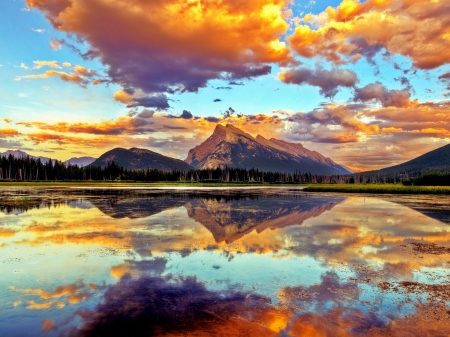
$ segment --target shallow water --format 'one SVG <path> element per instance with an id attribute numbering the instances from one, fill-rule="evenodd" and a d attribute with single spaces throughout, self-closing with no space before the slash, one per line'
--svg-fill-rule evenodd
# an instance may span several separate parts
<path id="1" fill-rule="evenodd" d="M 446 336 L 450 333 L 450 209 L 450 196 L 381 196 L 332 194 L 311 194 L 293 189 L 124 190 L 104 189 L 8 189 L 0 192 L 0 336 L 150 336 L 155 335 L 178 336 Z"/>

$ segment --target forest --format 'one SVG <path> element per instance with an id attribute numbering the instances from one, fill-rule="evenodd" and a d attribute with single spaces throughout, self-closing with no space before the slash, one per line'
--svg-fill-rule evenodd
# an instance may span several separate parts
<path id="1" fill-rule="evenodd" d="M 390 176 L 374 175 L 370 176 L 362 174 L 338 175 L 321 175 L 298 171 L 293 173 L 263 171 L 256 169 L 233 168 L 195 169 L 184 171 L 177 170 L 165 171 L 149 168 L 145 170 L 131 170 L 118 166 L 113 160 L 104 167 L 94 166 L 81 167 L 74 165 L 68 165 L 56 160 L 50 160 L 45 163 L 38 159 L 28 157 L 16 158 L 11 155 L 0 157 L 0 181 L 116 181 L 139 182 L 170 182 L 239 183 L 337 183 L 343 184 L 396 183 L 412 184 L 425 186 L 430 185 L 450 185 L 450 174 L 440 173 L 433 173 L 424 175 L 413 180 L 407 180 Z"/>

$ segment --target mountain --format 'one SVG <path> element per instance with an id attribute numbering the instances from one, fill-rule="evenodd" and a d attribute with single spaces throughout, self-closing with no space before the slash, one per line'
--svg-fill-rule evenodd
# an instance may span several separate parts
<path id="1" fill-rule="evenodd" d="M 103 167 L 113 161 L 118 165 L 124 168 L 137 170 L 144 169 L 157 169 L 166 171 L 175 170 L 189 170 L 193 168 L 183 161 L 162 155 L 161 154 L 144 149 L 134 148 L 129 149 L 129 150 L 121 148 L 116 148 L 105 153 L 92 163 L 91 166 L 99 166 Z"/>
<path id="2" fill-rule="evenodd" d="M 249 169 L 253 168 L 266 171 L 293 172 L 297 171 L 328 175 L 337 174 L 348 174 L 352 172 L 315 151 L 311 151 L 305 148 L 299 143 L 291 143 L 279 140 L 273 138 L 267 139 L 259 135 L 255 138 L 241 130 L 229 124 L 225 126 L 218 124 L 212 135 L 203 143 L 190 150 L 185 162 L 197 168 L 213 168 L 226 166 L 230 167 L 245 168 Z"/>
<path id="3" fill-rule="evenodd" d="M 363 172 L 361 175 L 368 176 L 372 175 L 389 176 L 403 176 L 407 175 L 412 178 L 422 175 L 424 173 L 436 171 L 446 172 L 450 172 L 450 144 L 449 144 L 429 152 L 402 164 L 374 171 Z"/>
<path id="4" fill-rule="evenodd" d="M 88 166 L 89 165 L 93 163 L 97 158 L 91 157 L 75 157 L 63 162 L 67 165 L 76 165 L 80 167 Z"/>
<path id="5" fill-rule="evenodd" d="M 42 163 L 45 163 L 49 161 L 51 159 L 47 157 L 35 156 L 31 155 L 23 151 L 19 150 L 8 150 L 0 154 L 0 157 L 7 157 L 10 155 L 11 155 L 15 158 L 20 158 L 27 157 L 27 156 L 33 159 L 40 159 Z"/>

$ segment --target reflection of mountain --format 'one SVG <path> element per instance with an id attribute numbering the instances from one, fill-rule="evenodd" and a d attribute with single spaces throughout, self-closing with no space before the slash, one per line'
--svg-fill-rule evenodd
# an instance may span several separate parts
<path id="1" fill-rule="evenodd" d="M 147 197 L 121 198 L 113 197 L 95 202 L 92 203 L 101 211 L 112 218 L 130 218 L 132 219 L 149 217 L 169 209 L 182 206 L 186 203 L 186 199 L 182 198 L 174 198 L 169 195 L 164 196 Z"/>
<path id="2" fill-rule="evenodd" d="M 418 198 L 402 198 L 400 199 L 396 198 L 392 200 L 389 199 L 389 201 L 408 207 L 425 215 L 429 217 L 445 223 L 450 225 L 450 215 L 449 202 L 450 198 L 446 196 L 439 196 L 427 197 L 422 196 Z"/>
<path id="3" fill-rule="evenodd" d="M 254 230 L 259 233 L 268 228 L 272 229 L 295 225 L 299 225 L 309 218 L 316 217 L 333 207 L 345 199 L 338 197 L 316 198 L 305 195 L 301 197 L 289 196 L 267 196 L 258 200 L 254 200 L 246 199 L 227 202 L 214 200 L 198 199 L 189 201 L 185 206 L 188 211 L 189 216 L 206 227 L 213 235 L 217 243 L 223 241 L 230 243 L 249 233 Z"/>

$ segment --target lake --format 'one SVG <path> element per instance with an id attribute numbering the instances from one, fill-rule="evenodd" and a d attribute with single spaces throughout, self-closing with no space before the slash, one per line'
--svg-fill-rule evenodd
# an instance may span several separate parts
<path id="1" fill-rule="evenodd" d="M 0 336 L 300 336 L 449 336 L 450 329 L 450 196 L 386 196 L 307 193 L 295 188 L 197 189 L 5 188 L 0 191 Z"/>

